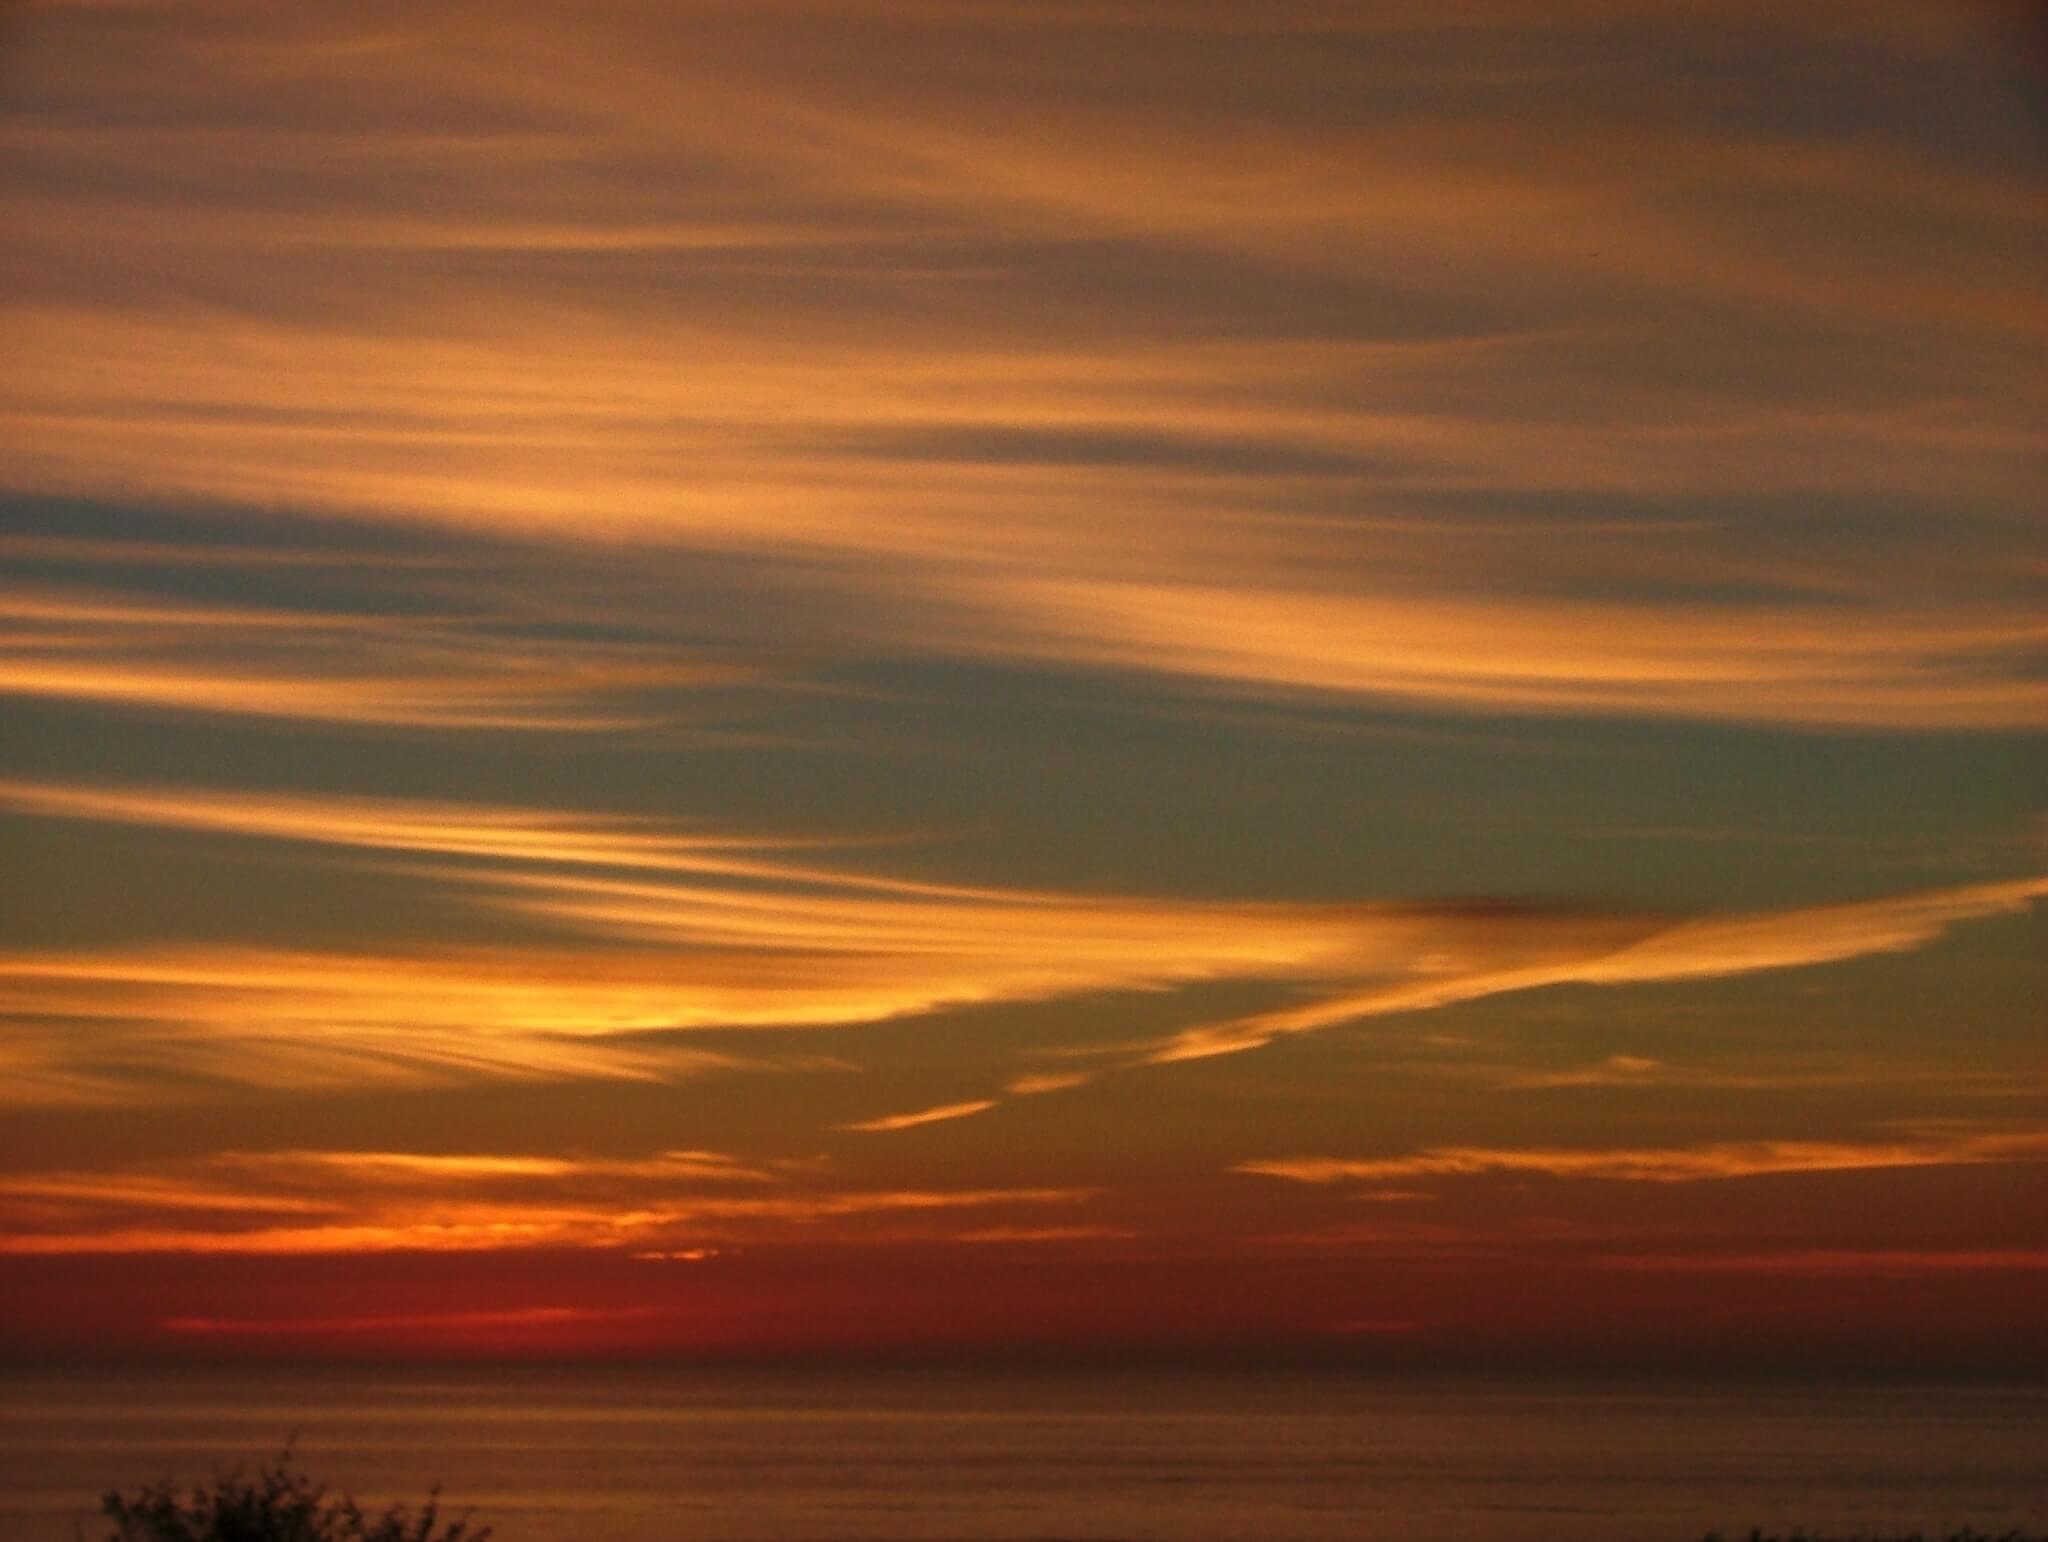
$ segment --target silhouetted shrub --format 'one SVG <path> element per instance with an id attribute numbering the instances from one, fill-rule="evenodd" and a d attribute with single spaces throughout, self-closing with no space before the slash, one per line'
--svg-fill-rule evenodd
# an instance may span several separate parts
<path id="1" fill-rule="evenodd" d="M 487 1542 L 491 1528 L 472 1528 L 468 1514 L 446 1522 L 440 1518 L 437 1486 L 417 1511 L 397 1504 L 378 1514 L 366 1514 L 348 1494 L 336 1496 L 295 1468 L 291 1448 L 247 1478 L 239 1468 L 216 1476 L 211 1487 L 194 1486 L 188 1493 L 169 1479 L 143 1487 L 131 1496 L 110 1490 L 102 1499 L 102 1511 L 116 1526 L 107 1542 Z"/>

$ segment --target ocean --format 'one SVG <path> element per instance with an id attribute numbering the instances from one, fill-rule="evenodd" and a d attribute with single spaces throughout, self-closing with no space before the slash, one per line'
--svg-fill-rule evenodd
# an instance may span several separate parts
<path id="1" fill-rule="evenodd" d="M 366 1502 L 416 1501 L 438 1480 L 453 1511 L 471 1507 L 501 1542 L 1141 1542 L 1623 1542 L 1800 1527 L 1832 1534 L 1955 1527 L 2048 1529 L 2048 1388 L 1577 1385 L 1213 1372 L 1069 1374 L 460 1367 L 395 1369 L 11 1372 L 0 1379 L 0 1542 L 60 1542 L 105 1536 L 96 1501 L 104 1489 L 258 1463 L 294 1437 L 301 1467 Z"/>

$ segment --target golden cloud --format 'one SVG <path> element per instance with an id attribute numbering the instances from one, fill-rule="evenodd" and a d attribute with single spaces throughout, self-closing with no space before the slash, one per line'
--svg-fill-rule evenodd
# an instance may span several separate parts
<path id="1" fill-rule="evenodd" d="M 1684 1147 L 1596 1149 L 1439 1147 L 1400 1157 L 1373 1159 L 1296 1158 L 1242 1162 L 1233 1170 L 1315 1184 L 1500 1174 L 1626 1182 L 1683 1183 L 1764 1176 L 1997 1163 L 2048 1161 L 2048 1132 L 2013 1132 L 1876 1142 L 1799 1140 L 1726 1142 Z"/>
<path id="2" fill-rule="evenodd" d="M 2025 910 L 2048 891 L 2048 879 L 2020 879 L 1773 912 L 1688 917 L 1492 902 L 1220 902 L 922 882 L 790 854 L 799 843 L 771 835 L 707 834 L 657 822 L 484 805 L 0 782 L 0 808 L 44 816 L 179 828 L 436 859 L 404 871 L 471 904 L 544 922 L 565 939 L 552 944 L 353 950 L 162 946 L 0 953 L 0 1008 L 24 1026 L 7 1048 L 23 1075 L 9 1091 L 31 1102 L 123 1097 L 136 1072 L 165 1069 L 264 1086 L 323 1086 L 484 1076 L 649 1078 L 776 1063 L 677 1045 L 680 1030 L 847 1027 L 984 1002 L 1041 1000 L 1230 980 L 1297 983 L 1313 993 L 1305 1003 L 1185 1030 L 1113 1053 L 1123 1065 L 1162 1064 L 1226 1054 L 1363 1019 L 1552 986 L 1650 983 L 1810 966 L 1923 947 L 1970 920 Z M 989 1098 L 864 1121 L 858 1128 L 890 1130 L 983 1111 Z M 1009 1092 L 1033 1096 L 1077 1085 L 1095 1071 L 1018 1074 Z M 92 1025 L 89 1039 L 57 1027 Z"/>
<path id="3" fill-rule="evenodd" d="M 996 1099 L 977 1099 L 936 1106 L 913 1112 L 880 1117 L 841 1125 L 841 1129 L 863 1133 L 893 1132 L 967 1117 L 996 1107 Z"/>
<path id="4" fill-rule="evenodd" d="M 587 732 L 650 721 L 648 711 L 625 704 L 640 693 L 734 683 L 755 673 L 727 662 L 689 658 L 673 647 L 533 642 L 460 616 L 441 620 L 324 612 L 307 608 L 214 607 L 162 597 L 15 588 L 0 589 L 0 695 L 213 714 L 377 727 Z"/>
<path id="5" fill-rule="evenodd" d="M 1656 112 L 1561 111 L 1545 28 L 1572 38 L 1590 102 L 1611 96 L 1602 25 L 1685 26 L 1667 7 L 1516 8 L 1464 5 L 1427 23 L 1345 16 L 1455 99 L 1434 109 L 1397 89 L 1401 60 L 1301 48 L 1285 18 L 1228 7 L 807 7 L 800 29 L 772 8 L 501 5 L 377 19 L 224 0 L 181 8 L 39 7 L 22 27 L 15 69 L 57 107 L 6 129 L 23 174 L 0 185 L 0 213 L 22 236 L 6 270 L 8 486 L 19 491 L 342 514 L 568 545 L 735 555 L 830 591 L 814 622 L 833 655 L 919 651 L 1133 671 L 1255 694 L 1300 691 L 1454 711 L 1625 714 L 1917 729 L 2039 724 L 2039 616 L 2011 586 L 2012 526 L 2034 505 L 2043 399 L 2020 339 L 2042 340 L 2035 190 L 1997 156 L 1970 165 L 1850 131 L 1799 140 Z M 84 656 L 13 659 L 0 687 L 47 697 L 386 724 L 571 728 L 608 717 L 587 695 L 630 685 L 645 661 L 599 657 L 595 673 L 401 657 L 361 676 L 271 672 L 243 655 L 157 665 L 100 623 Z M 1768 44 L 1967 62 L 1958 33 L 1905 4 L 1859 8 L 1856 36 L 1770 7 L 1700 7 Z M 1938 509 L 1900 548 L 1850 557 L 1744 515 L 1765 502 Z M 1486 82 L 1441 77 L 1427 44 L 1447 24 L 1488 35 L 1499 66 Z M 1504 518 L 1518 502 L 1654 508 L 1676 498 L 1688 519 Z M 1188 91 L 1215 59 L 1190 40 L 1230 32 L 1238 92 Z"/>
<path id="6" fill-rule="evenodd" d="M 924 1217 L 945 1238 L 954 1212 L 998 1216 L 1084 1203 L 1094 1190 L 1050 1187 L 876 1188 L 827 1187 L 797 1165 L 751 1163 L 715 1152 L 673 1152 L 623 1158 L 510 1154 L 288 1150 L 226 1153 L 150 1174 L 124 1169 L 21 1174 L 0 1178 L 0 1254 L 47 1255 L 110 1253 L 280 1254 L 526 1248 L 596 1248 L 679 1256 L 701 1255 L 706 1243 L 893 1218 Z"/>

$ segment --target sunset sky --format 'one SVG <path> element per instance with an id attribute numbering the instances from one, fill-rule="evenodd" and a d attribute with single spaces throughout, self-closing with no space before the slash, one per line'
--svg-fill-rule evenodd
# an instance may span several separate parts
<path id="1" fill-rule="evenodd" d="M 2042 48 L 2027 5 L 1656 0 L 425 0 L 27 0 L 0 18 L 0 1354 L 1273 1353 L 1376 1362 L 2048 1367 L 2048 1037 L 2043 1028 L 2043 449 L 2048 407 Z"/>

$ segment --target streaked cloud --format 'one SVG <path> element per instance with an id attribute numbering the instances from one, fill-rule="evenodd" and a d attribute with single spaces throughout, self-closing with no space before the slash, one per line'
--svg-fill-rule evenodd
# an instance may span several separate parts
<path id="1" fill-rule="evenodd" d="M 12 1034 L 15 1056 L 76 1079 L 93 1078 L 118 1101 L 135 1082 L 157 1082 L 165 1071 L 271 1088 L 404 1084 L 476 1076 L 653 1078 L 734 1065 L 728 1057 L 706 1053 L 653 1054 L 613 1035 L 675 1023 L 672 975 L 611 969 L 609 980 L 593 977 L 590 957 L 575 955 L 548 962 L 519 950 L 414 956 L 349 953 L 294 953 L 234 948 L 10 955 L 0 959 L 0 1005 L 23 1027 Z M 79 1037 L 84 1024 L 94 1028 L 90 1043 Z"/>
<path id="2" fill-rule="evenodd" d="M 0 1178 L 0 1255 L 159 1253 L 279 1255 L 403 1251 L 467 1252 L 513 1248 L 599 1248 L 653 1255 L 702 1256 L 707 1244 L 850 1225 L 865 1236 L 875 1224 L 926 1218 L 931 1236 L 951 1236 L 953 1214 L 1003 1217 L 1086 1203 L 1095 1191 L 1069 1187 L 876 1188 L 829 1182 L 803 1164 L 757 1164 L 709 1152 L 672 1152 L 625 1158 L 502 1154 L 284 1150 L 264 1152 L 231 1151 L 150 1173 L 129 1169 L 18 1174 Z"/>
<path id="3" fill-rule="evenodd" d="M 438 0 L 433 6 L 54 0 L 9 13 L 0 138 L 0 709 L 0 831 L 21 850 L 0 904 L 1 1294 L 64 1278 L 184 1347 L 671 1342 L 979 1333 L 962 1281 L 1047 1335 L 1476 1333 L 1585 1303 L 1706 1302 L 1899 1275 L 1956 1328 L 2038 1263 L 2011 1210 L 2045 1162 L 2023 916 L 2048 896 L 2026 829 L 2030 732 L 2048 722 L 2038 509 L 2048 434 L 2037 91 L 1998 7 L 1633 0 L 1273 7 L 1250 0 Z M 614 1314 L 632 1291 L 738 1301 L 731 1325 Z M 1522 1300 L 1522 1264 L 1572 1271 L 1592 1295 Z M 226 1272 L 235 1298 L 169 1291 Z"/>
<path id="4" fill-rule="evenodd" d="M 2048 1273 L 2048 1249 L 1796 1249 L 1751 1253 L 1617 1254 L 1600 1258 L 1599 1265 L 1607 1269 L 1646 1272 L 1875 1276 L 2019 1271 Z"/>
<path id="5" fill-rule="evenodd" d="M 444 801 L 287 795 L 142 785 L 124 787 L 0 780 L 0 810 L 47 817 L 137 825 L 419 855 L 446 855 L 519 863 L 541 872 L 556 865 L 636 870 L 965 898 L 1001 898 L 1000 891 L 893 878 L 799 863 L 769 853 L 857 843 L 851 836 L 831 839 L 689 830 L 656 820 L 613 818 L 549 808 Z"/>
<path id="6" fill-rule="evenodd" d="M 302 608 L 205 605 L 165 596 L 0 587 L 0 695 L 98 705 L 386 728 L 493 729 L 539 732 L 614 729 L 652 719 L 633 699 L 647 693 L 734 683 L 755 673 L 727 661 L 688 657 L 680 648 L 522 637 L 504 625 L 457 613 L 442 617 L 343 613 Z"/>
<path id="7" fill-rule="evenodd" d="M 286 1180 L 297 1174 L 324 1183 L 410 1185 L 507 1180 L 614 1179 L 760 1183 L 778 1181 L 775 1168 L 708 1151 L 670 1151 L 633 1159 L 520 1155 L 448 1154 L 391 1151 L 285 1150 L 262 1152 L 227 1152 L 214 1159 L 219 1166 Z"/>
<path id="8" fill-rule="evenodd" d="M 1936 1057 L 1844 1064 L 1840 1060 L 1779 1053 L 1683 1064 L 1618 1054 L 1596 1062 L 1560 1070 L 1531 1070 L 1445 1062 L 1441 1070 L 1514 1091 L 1551 1091 L 1588 1088 L 1691 1089 L 1710 1091 L 1785 1092 L 1885 1088 L 1940 1088 L 1949 1093 L 1982 1098 L 2025 1099 L 2040 1091 L 2039 1084 L 2015 1078 L 2011 1070 L 1955 1066 Z"/>
<path id="9" fill-rule="evenodd" d="M 1505 1085 L 1520 1089 L 1537 1090 L 1579 1087 L 1629 1086 L 1662 1079 L 1670 1073 L 1661 1061 L 1649 1057 L 1616 1054 L 1593 1064 L 1554 1072 L 1531 1072 L 1514 1074 L 1505 1079 Z"/>
<path id="10" fill-rule="evenodd" d="M 1629 1182 L 1682 1183 L 1763 1176 L 2017 1162 L 2048 1162 L 2048 1133 L 2027 1131 L 1879 1142 L 1790 1140 L 1727 1142 L 1685 1147 L 1624 1149 L 1496 1148 L 1433 1148 L 1406 1156 L 1375 1159 L 1300 1158 L 1239 1163 L 1234 1170 L 1313 1184 L 1501 1174 Z"/>
<path id="11" fill-rule="evenodd" d="M 891 1132 L 959 1119 L 983 1112 L 996 1106 L 996 1099 L 978 1099 L 936 1106 L 917 1111 L 854 1122 L 839 1126 L 844 1130 L 868 1133 Z"/>
<path id="12" fill-rule="evenodd" d="M 1371 1016 L 1428 1009 L 1500 994 L 1568 984 L 1616 985 L 1715 977 L 1822 964 L 1922 947 L 1963 921 L 2025 910 L 2048 891 L 2048 879 L 2035 878 L 1913 893 L 1858 903 L 1636 924 L 1632 934 L 1620 918 L 1609 918 L 1604 940 L 1591 923 L 1579 936 L 1533 933 L 1524 952 L 1498 967 L 1460 968 L 1456 960 L 1440 955 L 1423 961 L 1416 978 L 1177 1034 L 1156 1046 L 1151 1058 L 1162 1063 L 1240 1052 L 1288 1035 L 1315 1032 Z"/>
<path id="13" fill-rule="evenodd" d="M 1997 659 L 2017 659 L 2048 641 L 2048 627 L 2025 608 L 1954 615 L 1849 617 L 1752 606 L 1687 612 L 1660 605 L 1430 600 L 1293 586 L 1258 590 L 1243 584 L 1051 583 L 991 586 L 988 603 L 1015 616 L 1013 652 L 1156 670 L 1255 686 L 1293 687 L 1485 712 L 1610 712 L 1619 715 L 1751 717 L 1825 725 L 1901 724 L 1915 717 L 1928 726 L 1983 727 L 2034 721 L 2041 688 L 2024 673 L 2005 674 Z"/>
<path id="14" fill-rule="evenodd" d="M 289 950 L 241 945 L 130 947 L 0 954 L 0 1008 L 25 1027 L 9 1041 L 27 1099 L 89 1097 L 94 1078 L 116 1099 L 134 1077 L 163 1071 L 277 1088 L 496 1076 L 642 1079 L 776 1064 L 651 1037 L 701 1029 L 846 1027 L 988 1002 L 1033 1001 L 1229 981 L 1290 983 L 1311 993 L 1307 1003 L 1179 1031 L 1073 1071 L 1012 1073 L 1011 1096 L 1061 1091 L 1109 1066 L 1156 1065 L 1226 1054 L 1363 1019 L 1559 985 L 1651 983 L 1803 967 L 1924 947 L 1964 921 L 2025 910 L 2048 890 L 2048 878 L 1981 884 L 1829 906 L 1692 918 L 1507 902 L 1224 902 L 933 883 L 873 873 L 844 860 L 793 860 L 790 840 L 530 808 L 141 787 L 72 787 L 20 781 L 0 785 L 0 808 L 47 817 L 159 826 L 437 859 L 399 873 L 483 909 L 543 923 L 563 940 L 547 944 Z M 880 1132 L 983 1111 L 993 1094 L 853 1125 Z"/>
<path id="15" fill-rule="evenodd" d="M 183 1316 L 164 1319 L 163 1330 L 177 1335 L 220 1336 L 383 1335 L 393 1333 L 459 1334 L 554 1328 L 566 1325 L 615 1322 L 651 1316 L 654 1309 L 643 1307 L 605 1307 L 543 1306 L 497 1310 L 299 1318 L 258 1318 Z"/>
<path id="16" fill-rule="evenodd" d="M 1787 127 L 1770 81 L 1716 73 L 1729 110 L 1647 91 L 1630 54 L 1698 61 L 1697 30 L 1718 15 L 1786 74 L 1852 53 L 1874 83 L 1916 67 L 1987 112 L 1999 62 L 1907 4 L 1863 7 L 1853 33 L 1759 7 L 1503 10 L 1248 23 L 1242 9 L 1007 7 L 700 8 L 496 6 L 374 18 L 219 1 L 178 8 L 39 7 L 19 28 L 21 98 L 0 127 L 16 165 L 0 198 L 22 239 L 5 267 L 13 489 L 286 509 L 570 545 L 734 556 L 758 567 L 757 611 L 799 570 L 823 592 L 802 622 L 833 657 L 920 653 L 1135 672 L 1175 683 L 1469 712 L 1642 715 L 1914 730 L 2039 724 L 2039 616 L 2011 576 L 2042 450 L 2032 181 L 1986 127 L 1968 153 L 1899 136 L 1884 113 Z M 586 696 L 688 661 L 689 641 L 648 606 L 655 659 L 597 656 L 590 670 L 392 658 L 360 677 L 148 662 L 101 623 L 85 659 L 17 658 L 0 686 L 73 699 L 388 723 L 565 728 L 615 715 Z M 1931 511 L 1923 530 L 1849 562 L 1772 504 L 1900 504 Z M 725 615 L 743 651 L 772 637 Z"/>
<path id="17" fill-rule="evenodd" d="M 1006 1085 L 1005 1091 L 1012 1096 L 1031 1096 L 1073 1089 L 1087 1084 L 1094 1078 L 1091 1072 L 1052 1072 L 1048 1073 L 1025 1073 L 1012 1078 Z"/>
<path id="18" fill-rule="evenodd" d="M 1084 1242 L 1129 1240 L 1139 1235 L 1132 1227 L 1085 1225 L 1084 1226 L 992 1227 L 955 1233 L 951 1240 L 964 1243 L 1017 1244 L 1057 1244 Z"/>

